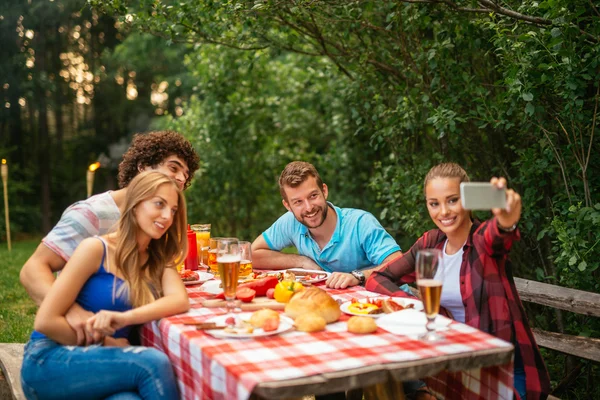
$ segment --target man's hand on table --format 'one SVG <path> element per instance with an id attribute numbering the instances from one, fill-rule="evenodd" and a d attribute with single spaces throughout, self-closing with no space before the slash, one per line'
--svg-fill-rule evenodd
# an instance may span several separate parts
<path id="1" fill-rule="evenodd" d="M 349 273 L 333 272 L 329 277 L 326 282 L 326 286 L 330 288 L 339 289 L 344 289 L 348 287 L 355 286 L 359 284 L 359 280 Z"/>

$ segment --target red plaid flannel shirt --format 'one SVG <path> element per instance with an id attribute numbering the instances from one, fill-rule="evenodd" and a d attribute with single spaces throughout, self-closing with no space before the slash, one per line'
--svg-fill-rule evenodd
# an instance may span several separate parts
<path id="1" fill-rule="evenodd" d="M 507 256 L 513 241 L 521 238 L 518 229 L 511 233 L 500 232 L 495 218 L 482 223 L 475 220 L 464 248 L 460 277 L 462 299 L 465 306 L 465 323 L 512 343 L 520 349 L 526 375 L 527 400 L 546 399 L 550 389 L 549 375 L 536 343 L 514 283 L 511 263 Z M 399 297 L 410 296 L 398 288 L 399 284 L 415 282 L 415 261 L 418 250 L 425 248 L 435 248 L 442 249 L 447 236 L 438 229 L 434 229 L 425 233 L 411 248 L 408 252 L 393 260 L 379 271 L 372 274 L 365 286 L 367 290 Z"/>

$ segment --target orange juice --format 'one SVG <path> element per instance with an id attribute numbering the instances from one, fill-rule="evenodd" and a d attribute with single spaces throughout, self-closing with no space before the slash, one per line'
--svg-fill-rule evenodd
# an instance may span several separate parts
<path id="1" fill-rule="evenodd" d="M 194 224 L 190 227 L 196 234 L 196 244 L 198 259 L 198 264 L 205 267 L 207 262 L 207 253 L 209 245 L 210 236 L 211 224 Z"/>
<path id="2" fill-rule="evenodd" d="M 209 244 L 210 235 L 210 231 L 199 231 L 201 232 L 196 232 L 197 248 L 199 260 L 199 264 L 207 264 Z"/>

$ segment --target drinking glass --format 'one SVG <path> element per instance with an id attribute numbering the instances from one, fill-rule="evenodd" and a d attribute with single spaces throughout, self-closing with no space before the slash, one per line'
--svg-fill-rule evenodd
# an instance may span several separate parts
<path id="1" fill-rule="evenodd" d="M 239 272 L 240 277 L 246 277 L 253 273 L 252 262 L 251 247 L 251 243 L 247 241 L 240 241 L 239 243 L 241 256 L 240 269 L 240 274 Z"/>
<path id="2" fill-rule="evenodd" d="M 426 327 L 427 331 L 420 339 L 427 341 L 436 341 L 444 338 L 435 331 L 434 323 L 439 311 L 442 288 L 443 277 L 442 255 L 441 251 L 437 249 L 424 249 L 418 251 L 416 259 L 416 278 L 427 319 Z"/>
<path id="3" fill-rule="evenodd" d="M 208 264 L 209 272 L 213 274 L 216 277 L 218 277 L 219 272 L 217 264 L 217 251 L 218 251 L 217 247 L 218 241 L 223 238 L 218 237 L 214 237 L 209 239 L 208 260 Z"/>
<path id="4" fill-rule="evenodd" d="M 227 320 L 229 326 L 237 326 L 234 312 L 236 307 L 236 292 L 239 276 L 241 255 L 238 239 L 234 238 L 220 238 L 217 243 L 217 261 L 219 273 L 221 280 L 227 305 L 227 310 L 228 316 Z"/>
<path id="5" fill-rule="evenodd" d="M 205 268 L 209 267 L 208 266 L 208 256 L 209 244 L 210 236 L 211 224 L 195 224 L 191 225 L 191 229 L 196 233 L 197 248 L 198 260 L 199 265 Z"/>

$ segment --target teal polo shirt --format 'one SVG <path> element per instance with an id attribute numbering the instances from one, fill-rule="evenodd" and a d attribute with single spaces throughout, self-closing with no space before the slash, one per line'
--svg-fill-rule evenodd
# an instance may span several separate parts
<path id="1" fill-rule="evenodd" d="M 391 254 L 401 250 L 397 243 L 372 214 L 362 210 L 347 208 L 340 208 L 328 203 L 337 214 L 337 222 L 335 230 L 330 240 L 324 248 L 320 249 L 317 243 L 312 237 L 307 227 L 297 221 L 292 212 L 288 212 L 280 217 L 274 224 L 263 233 L 263 237 L 271 250 L 280 251 L 286 247 L 295 246 L 299 254 L 311 258 L 324 270 L 330 272 L 350 272 L 354 270 L 366 269 L 379 265 Z"/>

